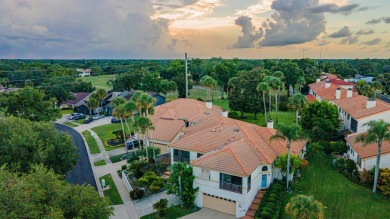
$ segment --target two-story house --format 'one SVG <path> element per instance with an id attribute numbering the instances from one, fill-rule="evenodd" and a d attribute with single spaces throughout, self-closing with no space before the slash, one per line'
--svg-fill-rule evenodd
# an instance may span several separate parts
<path id="1" fill-rule="evenodd" d="M 286 142 L 280 141 L 270 141 L 270 137 L 276 133 L 275 129 L 264 127 L 260 127 L 256 125 L 220 116 L 216 116 L 202 121 L 195 125 L 184 129 L 178 140 L 169 145 L 172 149 L 171 154 L 172 163 L 180 161 L 189 163 L 193 168 L 193 173 L 195 177 L 194 188 L 200 187 L 196 199 L 196 205 L 199 207 L 205 207 L 234 215 L 239 218 L 245 215 L 259 190 L 268 188 L 274 179 L 281 179 L 282 177 L 280 170 L 274 167 L 274 162 L 277 156 L 281 154 L 287 153 Z M 291 150 L 293 154 L 303 156 L 305 152 L 306 141 L 293 142 Z"/>

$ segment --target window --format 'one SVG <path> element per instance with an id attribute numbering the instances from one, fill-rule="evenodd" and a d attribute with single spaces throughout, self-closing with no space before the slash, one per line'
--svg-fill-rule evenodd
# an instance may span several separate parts
<path id="1" fill-rule="evenodd" d="M 357 121 L 353 118 L 351 118 L 351 120 L 350 131 L 355 132 L 357 131 L 357 127 L 358 125 Z"/>
<path id="2" fill-rule="evenodd" d="M 268 167 L 267 166 L 263 166 L 262 169 L 262 171 L 268 171 Z"/>
<path id="3" fill-rule="evenodd" d="M 242 194 L 242 178 L 240 177 L 235 176 L 227 174 L 220 173 L 220 189 L 226 190 Z"/>
<path id="4" fill-rule="evenodd" d="M 189 151 L 185 151 L 174 149 L 174 157 L 173 161 L 176 162 L 185 162 L 189 163 L 190 161 L 190 153 Z"/>
<path id="5" fill-rule="evenodd" d="M 205 169 L 202 169 L 201 172 L 201 178 L 206 179 L 210 179 L 210 171 Z"/>
<path id="6" fill-rule="evenodd" d="M 357 157 L 357 164 L 360 168 L 361 166 L 361 159 L 359 155 Z"/>
<path id="7" fill-rule="evenodd" d="M 248 187 L 247 191 L 248 193 L 251 189 L 251 175 L 250 175 L 247 180 L 247 189 Z"/>
<path id="8" fill-rule="evenodd" d="M 347 119 L 349 120 L 350 119 L 350 115 L 348 113 L 347 115 Z"/>
<path id="9" fill-rule="evenodd" d="M 197 158 L 201 157 L 203 154 L 199 153 L 197 153 Z"/>

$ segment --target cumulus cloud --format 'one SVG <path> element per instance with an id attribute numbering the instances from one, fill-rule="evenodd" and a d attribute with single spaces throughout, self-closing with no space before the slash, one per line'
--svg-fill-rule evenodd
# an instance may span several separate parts
<path id="1" fill-rule="evenodd" d="M 340 42 L 340 44 L 345 44 L 350 45 L 358 43 L 359 37 L 358 35 L 353 35 L 355 36 L 350 36 L 342 39 Z"/>
<path id="2" fill-rule="evenodd" d="M 379 23 L 383 21 L 385 23 L 390 23 L 390 17 L 380 17 L 382 18 L 372 19 L 366 22 L 366 24 L 375 24 Z"/>
<path id="3" fill-rule="evenodd" d="M 93 0 L 85 0 L 81 1 L 73 0 L 62 1 L 58 0 L 47 1 L 43 0 L 28 1 L 24 0 L 0 0 L 0 33 L 0 39 L 3 45 L 11 46 L 13 51 L 1 50 L 0 57 L 7 57 L 14 54 L 24 57 L 28 54 L 38 57 L 47 57 L 54 54 L 55 57 L 90 57 L 93 52 L 105 54 L 105 51 L 110 50 L 122 57 L 124 53 L 128 57 L 142 53 L 157 43 L 162 39 L 171 40 L 167 32 L 170 20 L 158 18 L 152 19 L 155 12 L 151 0 L 135 0 L 131 1 L 123 0 L 97 2 Z"/>
<path id="4" fill-rule="evenodd" d="M 344 26 L 344 27 L 337 31 L 329 35 L 330 38 L 336 38 L 347 37 L 351 35 L 351 33 L 348 27 L 346 26 Z"/>
<path id="5" fill-rule="evenodd" d="M 266 33 L 264 39 L 260 41 L 260 46 L 282 46 L 294 44 L 300 44 L 314 40 L 315 40 L 318 35 L 325 31 L 325 17 L 323 12 L 313 13 L 310 12 L 311 9 L 319 6 L 318 0 L 275 0 L 271 6 L 275 13 L 271 16 L 272 20 L 269 21 L 268 24 L 263 26 Z"/>
<path id="6" fill-rule="evenodd" d="M 259 28 L 258 30 L 253 26 L 251 17 L 246 16 L 240 16 L 235 20 L 235 24 L 241 27 L 242 36 L 239 36 L 236 43 L 231 47 L 234 48 L 250 48 L 254 47 L 254 42 L 255 42 L 260 39 L 263 35 L 263 28 Z"/>
<path id="7" fill-rule="evenodd" d="M 375 45 L 381 42 L 381 39 L 379 38 L 375 38 L 375 39 L 363 42 L 363 44 L 371 46 L 371 45 Z"/>
<path id="8" fill-rule="evenodd" d="M 365 29 L 367 30 L 360 30 L 357 32 L 355 33 L 358 35 L 369 35 L 374 33 L 374 30 L 370 29 Z"/>

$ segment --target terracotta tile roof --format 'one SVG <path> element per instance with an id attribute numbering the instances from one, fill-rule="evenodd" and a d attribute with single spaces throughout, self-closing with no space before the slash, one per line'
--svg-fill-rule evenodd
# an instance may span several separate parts
<path id="1" fill-rule="evenodd" d="M 340 99 L 345 99 L 347 94 L 347 90 L 335 84 L 331 83 L 329 88 L 325 88 L 325 81 L 320 81 L 322 82 L 313 83 L 308 85 L 314 92 L 322 98 L 322 100 L 332 101 L 336 100 L 336 89 L 339 88 L 341 89 L 341 94 Z M 351 95 L 355 96 L 358 94 L 354 93 Z"/>
<path id="2" fill-rule="evenodd" d="M 270 137 L 276 133 L 276 130 L 257 126 L 253 124 L 223 117 L 218 118 L 220 119 L 215 118 L 208 121 L 204 121 L 194 126 L 194 128 L 198 125 L 212 124 L 196 132 L 185 133 L 179 140 L 170 145 L 173 148 L 201 153 L 205 153 L 202 157 L 190 163 L 193 165 L 241 176 L 248 176 L 259 164 L 264 163 L 271 164 L 278 155 L 288 152 L 285 147 L 287 142 L 275 141 L 270 142 Z M 306 143 L 306 141 L 294 142 L 292 146 L 292 153 L 297 154 L 301 151 Z M 192 127 L 187 128 L 191 129 Z"/>
<path id="3" fill-rule="evenodd" d="M 378 148 L 376 143 L 374 144 L 363 145 L 363 143 L 359 142 L 355 142 L 356 138 L 360 135 L 364 134 L 366 133 L 359 133 L 361 134 L 356 134 L 350 135 L 345 138 L 346 140 L 351 146 L 359 155 L 362 158 L 376 157 L 377 153 Z M 381 150 L 381 154 L 385 154 L 390 153 L 390 141 L 384 141 L 382 144 Z"/>
<path id="4" fill-rule="evenodd" d="M 355 84 L 352 82 L 348 82 L 341 79 L 335 78 L 337 79 L 330 79 L 330 82 L 337 85 L 349 85 L 353 86 Z"/>
<path id="5" fill-rule="evenodd" d="M 367 97 L 361 95 L 357 95 L 357 96 L 340 100 L 338 100 L 334 101 L 334 103 L 344 110 L 350 114 L 353 118 L 358 119 L 375 114 L 380 113 L 387 111 L 390 113 L 390 104 L 378 99 L 376 99 L 376 106 L 368 109 L 366 108 L 367 98 Z"/>
<path id="6" fill-rule="evenodd" d="M 308 102 L 314 102 L 316 99 L 313 95 L 309 94 L 310 95 L 306 95 L 306 98 Z"/>
<path id="7" fill-rule="evenodd" d="M 79 93 L 74 93 L 74 95 L 75 99 L 71 100 L 68 100 L 63 103 L 64 104 L 76 104 L 78 103 L 90 95 L 92 93 L 84 92 L 77 92 Z"/>
<path id="8" fill-rule="evenodd" d="M 204 102 L 199 101 L 192 99 L 178 99 L 155 107 L 155 111 L 154 115 L 151 115 L 150 118 L 152 122 L 155 127 L 155 130 L 150 131 L 151 138 L 157 140 L 169 143 L 182 131 L 185 126 L 184 119 L 193 123 L 198 123 L 220 114 L 221 110 L 220 107 L 214 106 L 213 105 L 212 109 L 207 108 Z"/>
<path id="9" fill-rule="evenodd" d="M 324 73 L 322 77 L 321 75 L 321 78 L 328 79 L 333 80 L 331 79 L 335 79 L 339 78 L 335 75 L 327 73 L 325 73 L 325 75 Z"/>

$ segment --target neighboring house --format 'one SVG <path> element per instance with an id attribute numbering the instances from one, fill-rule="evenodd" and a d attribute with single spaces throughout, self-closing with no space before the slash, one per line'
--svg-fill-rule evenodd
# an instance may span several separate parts
<path id="1" fill-rule="evenodd" d="M 383 119 L 388 122 L 390 122 L 390 104 L 378 99 L 369 100 L 366 96 L 359 95 L 352 97 L 348 98 L 334 101 L 335 105 L 337 105 L 341 120 L 343 124 L 343 128 L 349 130 L 353 133 L 359 133 L 366 132 L 369 127 L 363 125 L 369 121 Z"/>
<path id="2" fill-rule="evenodd" d="M 357 136 L 362 135 L 361 134 L 352 134 L 345 138 L 349 147 L 348 150 L 348 157 L 355 161 L 360 171 L 365 170 L 363 169 L 370 170 L 376 165 L 376 159 L 378 148 L 377 144 L 364 145 L 360 142 L 355 142 Z M 383 141 L 381 149 L 380 168 L 390 168 L 390 141 Z"/>
<path id="3" fill-rule="evenodd" d="M 357 94 L 353 92 L 352 88 L 345 88 L 336 84 L 332 83 L 331 80 L 327 79 L 324 81 L 319 81 L 319 80 L 315 83 L 309 84 L 309 95 L 306 96 L 309 101 L 313 101 L 312 95 L 316 100 L 320 101 L 324 100 L 333 102 L 333 101 L 341 99 L 344 99 L 348 97 L 356 96 Z M 349 83 L 351 82 L 347 82 L 345 83 Z"/>
<path id="4" fill-rule="evenodd" d="M 80 92 L 76 93 L 73 93 L 74 97 L 74 99 L 68 100 L 61 104 L 60 107 L 62 109 L 64 108 L 69 109 L 73 109 L 78 107 L 82 104 L 85 103 L 86 99 L 87 101 L 88 99 L 91 94 L 92 93 L 86 92 Z"/>
<path id="5" fill-rule="evenodd" d="M 368 83 L 374 82 L 373 81 L 374 77 L 366 76 L 358 74 L 356 74 L 354 79 L 353 80 L 354 84 L 355 83 L 360 80 L 362 80 Z"/>
<path id="6" fill-rule="evenodd" d="M 135 92 L 137 91 L 133 90 L 130 90 L 132 91 L 116 92 L 109 92 L 107 97 L 103 100 L 103 105 L 104 111 L 108 113 L 110 115 L 112 115 L 113 109 L 113 108 L 111 105 L 111 101 L 118 97 L 121 97 L 127 100 L 130 100 Z M 165 103 L 165 97 L 157 93 L 153 92 L 149 92 L 147 93 L 156 99 L 154 106 L 157 106 L 162 104 Z"/>
<path id="7" fill-rule="evenodd" d="M 244 216 L 250 207 L 259 189 L 267 189 L 275 179 L 282 179 L 282 175 L 279 169 L 274 167 L 274 162 L 277 156 L 288 152 L 286 146 L 287 142 L 278 140 L 270 141 L 270 137 L 276 133 L 275 129 L 260 126 L 221 116 L 214 116 L 200 122 L 183 130 L 178 140 L 171 144 L 171 155 L 172 163 L 180 161 L 185 161 L 189 163 L 193 166 L 193 173 L 195 177 L 194 188 L 199 187 L 195 203 L 199 207 L 206 207 L 234 215 L 238 218 Z M 303 157 L 305 151 L 306 141 L 300 141 L 298 142 L 293 142 L 291 150 L 293 154 Z"/>
<path id="8" fill-rule="evenodd" d="M 205 103 L 203 102 L 192 99 L 177 99 L 161 105 L 154 107 L 154 114 L 149 116 L 155 128 L 154 130 L 150 130 L 149 134 L 150 140 L 152 145 L 161 148 L 161 153 L 165 153 L 169 148 L 171 143 L 178 139 L 184 129 L 199 123 L 204 120 L 223 114 L 222 110 L 216 106 L 212 106 L 207 107 Z M 197 125 L 196 127 L 201 127 Z"/>
<path id="9" fill-rule="evenodd" d="M 86 77 L 86 76 L 90 77 L 91 75 L 91 69 L 85 69 L 80 68 L 76 69 L 77 71 L 78 73 L 79 71 L 79 77 Z"/>

